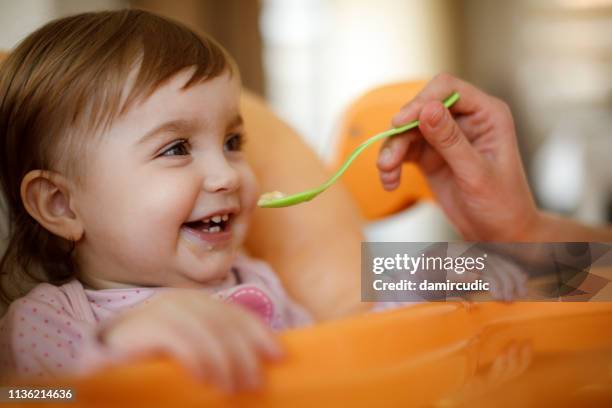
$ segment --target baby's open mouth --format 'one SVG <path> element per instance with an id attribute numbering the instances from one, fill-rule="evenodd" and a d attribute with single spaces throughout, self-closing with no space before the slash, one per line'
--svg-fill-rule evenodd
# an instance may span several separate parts
<path id="1" fill-rule="evenodd" d="M 184 223 L 185 226 L 191 229 L 199 231 L 206 233 L 216 233 L 228 231 L 232 220 L 234 215 L 230 213 L 224 214 L 219 214 L 200 220 L 189 222 Z"/>

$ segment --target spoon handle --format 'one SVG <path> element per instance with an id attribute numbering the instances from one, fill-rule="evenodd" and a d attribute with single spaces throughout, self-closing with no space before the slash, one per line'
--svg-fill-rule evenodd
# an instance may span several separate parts
<path id="1" fill-rule="evenodd" d="M 343 164 L 339 170 L 326 182 L 319 188 L 320 192 L 324 191 L 336 181 L 346 170 L 357 156 L 366 148 L 379 140 L 405 132 L 418 126 L 419 124 L 419 120 L 415 120 L 399 127 L 389 129 L 374 136 L 361 143 L 353 152 L 347 160 Z M 451 107 L 460 97 L 459 92 L 455 92 L 443 101 L 444 106 L 447 108 Z"/>

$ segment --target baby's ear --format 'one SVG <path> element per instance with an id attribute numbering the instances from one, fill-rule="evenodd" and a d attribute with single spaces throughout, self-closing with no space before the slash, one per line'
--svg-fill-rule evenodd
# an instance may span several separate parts
<path id="1" fill-rule="evenodd" d="M 64 176 L 54 172 L 39 170 L 32 170 L 26 174 L 21 183 L 21 198 L 28 213 L 46 229 L 54 234 L 71 241 L 77 241 L 83 236 L 83 225 L 79 218 L 71 208 L 72 186 Z"/>

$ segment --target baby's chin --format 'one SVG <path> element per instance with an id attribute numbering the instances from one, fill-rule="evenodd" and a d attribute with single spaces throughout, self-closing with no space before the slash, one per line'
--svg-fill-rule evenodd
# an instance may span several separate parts
<path id="1" fill-rule="evenodd" d="M 181 269 L 187 279 L 200 284 L 207 285 L 226 278 L 230 271 L 234 261 L 237 251 L 236 246 L 232 243 L 221 246 L 213 246 L 210 248 L 195 247 L 187 241 L 181 239 L 179 246 L 179 256 L 181 265 Z"/>

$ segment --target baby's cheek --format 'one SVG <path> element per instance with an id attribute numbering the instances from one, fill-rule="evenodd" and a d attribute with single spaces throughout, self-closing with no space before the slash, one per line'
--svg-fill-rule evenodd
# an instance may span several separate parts
<path id="1" fill-rule="evenodd" d="M 163 225 L 176 227 L 186 221 L 192 210 L 198 191 L 189 184 L 179 178 L 175 179 L 159 180 L 159 182 L 142 191 L 135 199 L 141 202 L 142 213 L 138 216 Z"/>
<path id="2" fill-rule="evenodd" d="M 152 252 L 156 257 L 168 255 L 176 246 L 179 228 L 188 218 L 192 208 L 194 200 L 190 187 L 179 179 L 169 180 L 158 179 L 157 182 L 141 188 L 132 195 L 130 201 L 125 203 L 125 210 L 123 211 L 127 218 L 125 222 L 130 225 L 130 231 L 131 237 L 136 244 L 135 250 Z"/>
<path id="3" fill-rule="evenodd" d="M 242 182 L 241 185 L 241 207 L 244 213 L 250 215 L 255 208 L 260 194 L 260 190 L 258 181 L 250 167 L 245 163 L 244 167 L 241 171 Z"/>
<path id="4" fill-rule="evenodd" d="M 259 186 L 256 178 L 248 165 L 245 162 L 244 165 L 239 169 L 241 178 L 240 193 L 240 215 L 233 224 L 234 240 L 235 245 L 240 246 L 244 243 L 253 212 L 256 207 L 256 205 L 259 195 Z"/>

